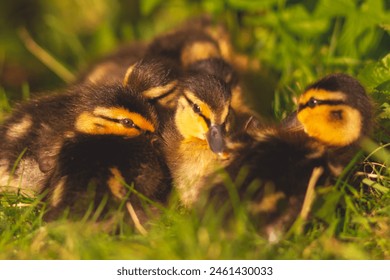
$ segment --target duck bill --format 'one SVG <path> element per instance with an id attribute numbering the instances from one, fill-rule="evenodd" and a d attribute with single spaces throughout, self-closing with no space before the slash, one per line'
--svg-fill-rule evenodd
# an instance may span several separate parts
<path id="1" fill-rule="evenodd" d="M 224 138 L 225 136 L 224 131 L 221 125 L 211 125 L 207 133 L 206 134 L 206 138 L 211 151 L 217 154 L 224 152 L 225 148 L 225 142 Z"/>

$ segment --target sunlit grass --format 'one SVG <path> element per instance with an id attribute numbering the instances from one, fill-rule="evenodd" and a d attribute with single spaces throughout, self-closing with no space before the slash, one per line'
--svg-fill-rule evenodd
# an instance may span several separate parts
<path id="1" fill-rule="evenodd" d="M 261 80 L 263 84 L 252 91 L 252 98 L 261 110 L 267 109 L 278 120 L 294 109 L 294 97 L 300 94 L 307 84 L 330 72 L 346 72 L 358 77 L 369 91 L 378 108 L 378 117 L 373 139 L 363 142 L 362 150 L 340 176 L 328 184 L 315 189 L 314 200 L 304 220 L 299 219 L 277 242 L 271 243 L 256 228 L 233 190 L 231 202 L 237 210 L 227 227 L 225 217 L 211 206 L 201 212 L 182 209 L 173 196 L 171 204 L 164 208 L 160 217 L 155 217 L 146 228 L 147 234 L 143 235 L 127 223 L 120 222 L 115 230 L 96 220 L 93 211 L 80 220 L 61 219 L 48 223 L 43 221 L 44 206 L 40 199 L 32 199 L 19 194 L 0 195 L 0 259 L 390 259 L 390 183 L 388 134 L 390 114 L 390 57 L 387 53 L 389 38 L 389 13 L 383 1 L 376 1 L 376 5 L 370 5 L 371 1 L 339 1 L 323 0 L 314 5 L 309 1 L 289 3 L 285 1 L 206 1 L 172 1 L 172 6 L 163 0 L 143 1 L 87 1 L 91 5 L 77 4 L 78 13 L 73 17 L 75 1 L 50 1 L 50 5 L 39 2 L 42 10 L 31 9 L 31 19 L 21 16 L 18 27 L 26 28 L 31 36 L 52 57 L 44 65 L 39 62 L 39 55 L 30 53 L 15 29 L 8 22 L 4 24 L 4 44 L 0 46 L 2 74 L 7 64 L 19 63 L 16 70 L 27 69 L 34 82 L 22 79 L 17 86 L 2 78 L 0 89 L 0 123 L 12 109 L 16 95 L 25 100 L 30 97 L 30 90 L 61 87 L 89 63 L 121 43 L 133 40 L 145 40 L 200 12 L 207 12 L 216 20 L 225 22 L 231 32 L 234 47 L 254 60 L 259 61 L 262 68 L 254 80 Z M 365 21 L 355 29 L 356 19 L 369 18 L 373 21 Z M 11 2 L 3 1 L 0 11 L 7 11 Z M 53 70 L 62 78 L 53 81 Z"/>
<path id="2" fill-rule="evenodd" d="M 148 234 L 142 235 L 128 224 L 122 223 L 119 231 L 106 226 L 104 222 L 95 222 L 94 219 L 73 221 L 68 219 L 61 219 L 55 222 L 45 223 L 42 219 L 41 202 L 16 195 L 7 197 L 2 196 L 0 202 L 0 258 L 13 259 L 180 259 L 381 259 L 390 257 L 389 229 L 390 223 L 390 174 L 384 169 L 382 164 L 367 159 L 363 164 L 371 167 L 364 172 L 358 171 L 356 165 L 352 164 L 346 172 L 332 185 L 318 187 L 315 194 L 316 198 L 306 221 L 299 223 L 299 229 L 294 227 L 284 235 L 275 243 L 271 243 L 255 229 L 253 222 L 248 217 L 248 213 L 242 212 L 231 219 L 227 228 L 227 221 L 212 207 L 207 208 L 201 213 L 182 209 L 174 198 L 170 206 L 164 208 L 161 217 L 154 218 L 146 228 Z M 33 203 L 29 206 L 20 207 L 20 202 Z"/>

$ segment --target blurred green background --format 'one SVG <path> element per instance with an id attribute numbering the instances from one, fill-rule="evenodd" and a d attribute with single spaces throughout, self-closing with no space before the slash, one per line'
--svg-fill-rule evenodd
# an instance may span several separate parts
<path id="1" fill-rule="evenodd" d="M 248 55 L 252 61 L 260 63 L 259 73 L 246 73 L 243 79 L 248 85 L 248 91 L 256 95 L 249 99 L 262 114 L 281 118 L 293 106 L 293 97 L 299 94 L 307 84 L 330 72 L 346 72 L 355 76 L 360 75 L 368 65 L 380 62 L 390 51 L 390 2 L 385 0 L 331 0 L 307 1 L 267 0 L 260 1 L 252 0 L 173 0 L 169 1 L 157 0 L 50 0 L 16 0 L 0 2 L 0 83 L 2 100 L 6 92 L 8 100 L 13 100 L 28 96 L 30 91 L 34 92 L 59 88 L 70 82 L 75 75 L 99 57 L 113 50 L 123 43 L 138 40 L 150 40 L 156 35 L 174 28 L 184 21 L 197 16 L 207 14 L 211 16 L 214 21 L 226 24 L 231 35 L 234 47 L 238 52 Z M 386 92 L 390 88 L 381 84 L 390 80 L 388 65 L 374 76 L 371 70 L 360 78 L 371 91 L 381 85 Z M 59 63 L 42 62 L 38 56 L 30 52 L 25 37 L 26 31 L 32 39 Z M 382 104 L 388 96 L 379 94 Z M 379 65 L 370 65 L 376 69 Z M 389 56 L 385 62 L 389 64 Z"/>

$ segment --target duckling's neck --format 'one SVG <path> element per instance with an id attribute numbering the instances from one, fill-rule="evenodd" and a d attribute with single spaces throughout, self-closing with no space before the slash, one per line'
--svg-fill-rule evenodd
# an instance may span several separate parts
<path id="1" fill-rule="evenodd" d="M 211 185 L 213 179 L 209 177 L 216 169 L 226 165 L 226 161 L 222 160 L 219 156 L 211 151 L 206 141 L 194 138 L 195 139 L 183 139 L 180 143 L 173 161 L 170 165 L 175 187 L 177 188 L 181 201 L 185 206 L 190 207 L 198 198 L 201 191 Z"/>

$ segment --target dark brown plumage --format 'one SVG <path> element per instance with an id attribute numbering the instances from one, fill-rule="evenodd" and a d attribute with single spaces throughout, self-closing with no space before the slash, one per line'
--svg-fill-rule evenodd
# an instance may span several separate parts
<path id="1" fill-rule="evenodd" d="M 87 194 L 87 186 L 92 183 L 96 188 L 96 198 L 94 206 L 106 195 L 116 201 L 126 198 L 129 192 L 129 201 L 140 215 L 144 215 L 141 199 L 125 185 L 134 183 L 134 190 L 157 202 L 165 202 L 171 186 L 169 172 L 160 152 L 160 145 L 156 134 L 159 124 L 155 110 L 141 94 L 136 81 L 125 86 L 109 84 L 87 85 L 77 85 L 55 94 L 32 100 L 19 106 L 1 128 L 0 136 L 2 140 L 0 146 L 1 178 L 6 181 L 13 176 L 13 180 L 5 183 L 6 191 L 22 189 L 30 194 L 48 192 L 46 199 L 49 209 L 48 218 L 55 218 L 66 208 L 70 208 L 72 213 L 79 214 L 87 208 L 79 209 L 75 206 Z M 17 157 L 26 149 L 14 174 L 10 174 Z M 22 180 L 27 173 L 27 181 Z"/>

